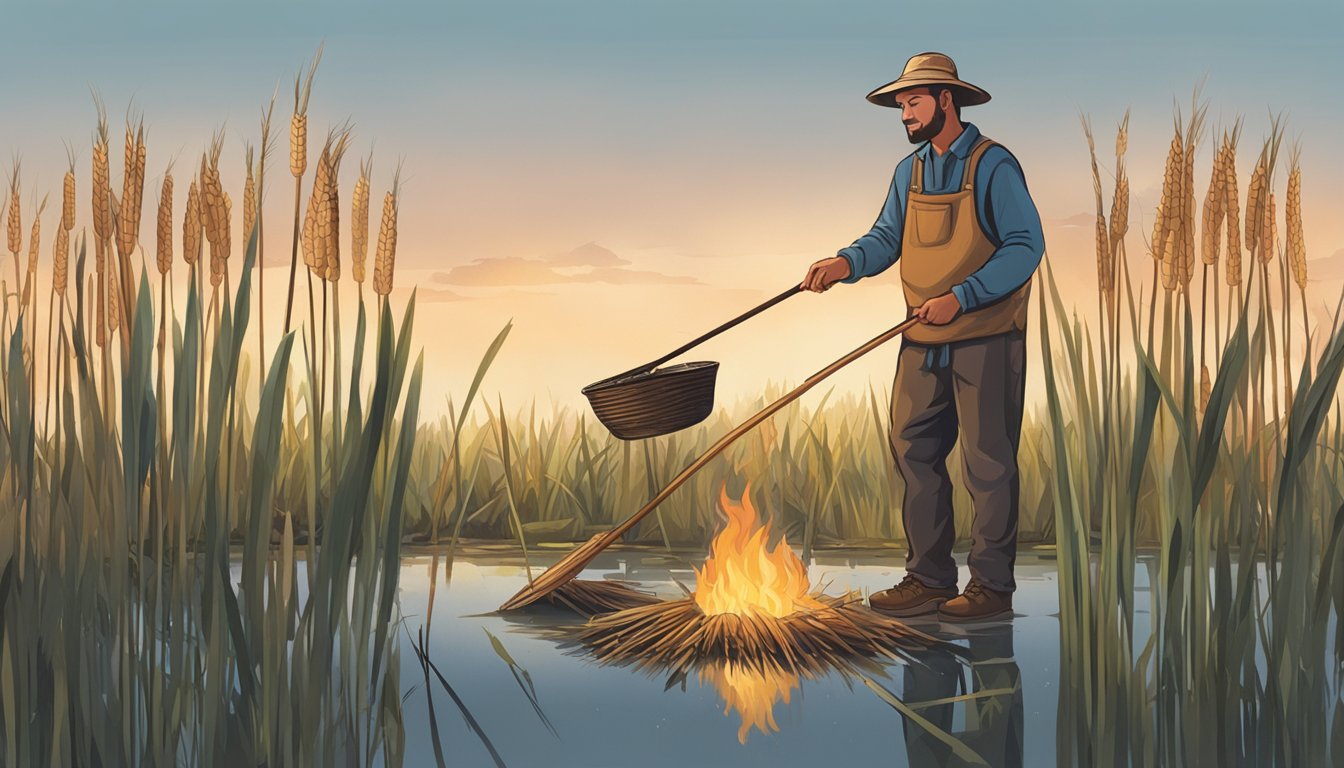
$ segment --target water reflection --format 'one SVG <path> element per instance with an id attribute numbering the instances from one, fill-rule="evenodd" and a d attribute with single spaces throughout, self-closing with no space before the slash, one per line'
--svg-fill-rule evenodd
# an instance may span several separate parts
<path id="1" fill-rule="evenodd" d="M 696 671 L 701 684 L 712 684 L 725 704 L 724 715 L 734 712 L 740 717 L 741 724 L 737 734 L 739 743 L 745 744 L 752 727 L 766 734 L 780 731 L 774 716 L 774 708 L 777 703 L 789 704 L 792 692 L 800 686 L 799 675 L 771 666 L 756 668 L 735 662 L 728 661 L 700 666 Z"/>
<path id="2" fill-rule="evenodd" d="M 990 765 L 1011 768 L 1023 766 L 1023 696 L 1020 669 L 1015 659 L 1011 622 L 978 627 L 967 633 L 970 660 L 968 665 L 946 651 L 936 650 L 915 653 L 917 663 L 906 664 L 902 677 L 904 702 L 914 715 L 901 713 L 909 766 L 957 766 L 975 762 L 966 758 L 977 756 Z M 955 729 L 957 704 L 962 706 L 964 728 Z"/>

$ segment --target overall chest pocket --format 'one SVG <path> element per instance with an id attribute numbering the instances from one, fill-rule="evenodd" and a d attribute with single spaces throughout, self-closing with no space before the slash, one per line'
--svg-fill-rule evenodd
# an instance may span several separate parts
<path id="1" fill-rule="evenodd" d="M 951 239 L 954 227 L 954 207 L 950 204 L 916 202 L 912 201 L 910 205 L 914 227 L 914 239 L 917 244 L 923 246 L 937 246 L 945 244 Z"/>

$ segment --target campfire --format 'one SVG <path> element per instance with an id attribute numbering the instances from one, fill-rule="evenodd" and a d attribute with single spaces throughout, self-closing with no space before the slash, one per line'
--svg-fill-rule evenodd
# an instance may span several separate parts
<path id="1" fill-rule="evenodd" d="M 806 567 L 782 536 L 773 548 L 767 547 L 771 532 L 750 501 L 750 484 L 739 501 L 733 501 L 723 487 L 719 501 L 727 522 L 712 541 L 710 556 L 697 572 L 696 591 L 687 599 L 651 602 L 595 616 L 579 630 L 578 639 L 596 659 L 654 670 L 684 670 L 709 662 L 726 662 L 760 671 L 769 669 L 774 678 L 843 667 L 850 659 L 872 657 L 905 658 L 908 652 L 933 647 L 946 647 L 947 643 L 863 606 L 861 594 L 852 592 L 834 598 L 811 590 Z"/>

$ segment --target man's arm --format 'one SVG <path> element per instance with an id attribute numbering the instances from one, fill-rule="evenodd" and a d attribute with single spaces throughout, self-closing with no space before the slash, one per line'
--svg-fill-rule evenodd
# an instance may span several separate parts
<path id="1" fill-rule="evenodd" d="M 982 159 L 982 165 L 988 162 L 992 154 L 999 156 L 990 168 L 988 184 L 979 185 L 987 196 L 984 206 L 986 230 L 999 245 L 984 265 L 962 282 L 953 286 L 952 291 L 964 311 L 970 311 L 999 299 L 1016 290 L 1029 279 L 1037 268 L 1044 253 L 1044 241 L 1039 214 L 1029 193 L 1019 164 L 1007 151 L 992 147 Z"/>
<path id="2" fill-rule="evenodd" d="M 884 204 L 869 232 L 859 238 L 851 245 L 838 251 L 837 256 L 844 258 L 850 264 L 850 275 L 840 282 L 853 283 L 863 278 L 880 274 L 899 259 L 903 231 L 905 192 L 909 185 L 913 155 L 907 157 L 898 164 Z"/>

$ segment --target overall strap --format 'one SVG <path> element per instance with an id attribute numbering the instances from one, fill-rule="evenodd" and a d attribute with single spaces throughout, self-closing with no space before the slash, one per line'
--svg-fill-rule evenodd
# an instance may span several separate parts
<path id="1" fill-rule="evenodd" d="M 968 191 L 974 189 L 974 180 L 976 168 L 981 157 L 990 147 L 995 146 L 996 142 L 982 135 L 972 149 L 966 161 L 963 172 L 962 188 Z"/>
<path id="2" fill-rule="evenodd" d="M 921 156 L 917 151 L 914 156 L 910 186 L 909 191 L 920 195 L 924 191 L 923 176 L 923 164 Z"/>

